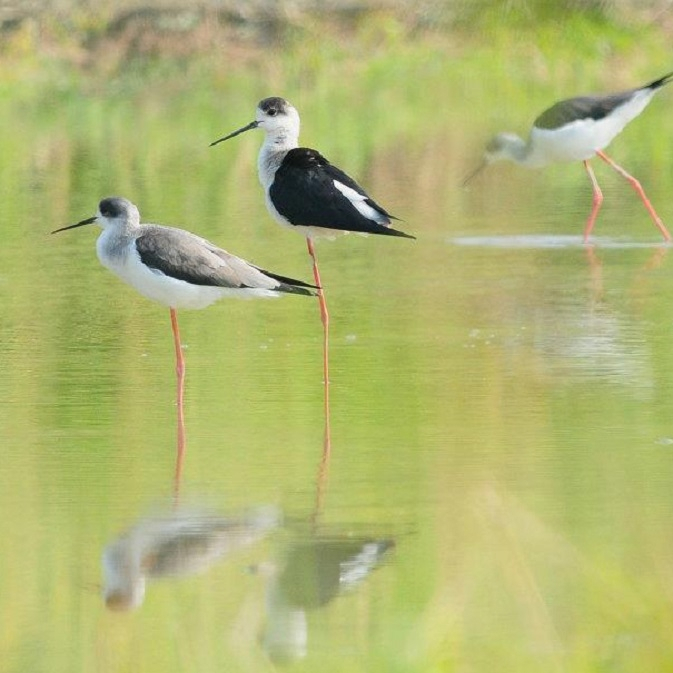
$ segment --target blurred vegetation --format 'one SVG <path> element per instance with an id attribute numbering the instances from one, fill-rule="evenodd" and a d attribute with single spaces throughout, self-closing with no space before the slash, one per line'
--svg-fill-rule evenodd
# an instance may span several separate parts
<path id="1" fill-rule="evenodd" d="M 673 13 L 668 3 L 585 0 L 550 2 L 543 0 L 511 0 L 503 3 L 490 0 L 428 0 L 422 3 L 395 1 L 347 2 L 312 0 L 290 2 L 186 1 L 178 4 L 169 2 L 32 1 L 0 4 L 0 95 L 49 97 L 75 92 L 103 95 L 117 91 L 146 90 L 148 81 L 173 79 L 170 86 L 186 91 L 205 78 L 220 83 L 236 79 L 238 72 L 263 73 L 287 87 L 291 78 L 303 88 L 331 67 L 371 77 L 373 71 L 393 82 L 418 64 L 434 59 L 461 60 L 463 86 L 469 89 L 469 63 L 515 82 L 519 74 L 528 79 L 532 71 L 542 80 L 551 74 L 559 86 L 567 79 L 581 85 L 582 75 L 607 75 L 605 87 L 630 85 L 632 79 L 651 75 L 646 64 L 660 62 L 654 73 L 669 68 L 668 43 L 673 32 Z"/>
<path id="2" fill-rule="evenodd" d="M 306 122 L 301 137 L 356 176 L 419 236 L 419 245 L 385 247 L 351 237 L 319 250 L 334 312 L 335 448 L 330 497 L 360 515 L 362 503 L 385 502 L 387 513 L 425 523 L 419 544 L 400 554 L 399 579 L 375 611 L 386 618 L 371 670 L 446 671 L 471 670 L 499 670 L 662 671 L 671 669 L 670 538 L 669 456 L 651 450 L 651 437 L 670 436 L 670 405 L 649 405 L 600 383 L 556 384 L 541 356 L 520 346 L 522 311 L 558 314 L 567 297 L 584 296 L 583 266 L 559 271 L 571 284 L 559 295 L 556 253 L 510 254 L 497 266 L 490 251 L 469 254 L 441 242 L 457 233 L 522 230 L 576 234 L 590 196 L 583 171 L 561 169 L 537 191 L 514 170 L 484 175 L 485 188 L 466 193 L 456 187 L 490 131 L 522 130 L 550 100 L 575 93 L 626 88 L 670 71 L 671 14 L 663 3 L 487 1 L 355 4 L 317 3 L 181 3 L 179 10 L 111 2 L 17 2 L 0 13 L 0 199 L 4 216 L 3 281 L 1 288 L 5 309 L 3 398 L 14 447 L 4 473 L 22 477 L 3 490 L 4 529 L 25 517 L 31 525 L 15 529 L 1 563 L 15 574 L 0 606 L 11 670 L 126 670 L 115 665 L 119 658 L 139 663 L 137 670 L 174 670 L 160 660 L 172 655 L 176 614 L 168 591 L 137 621 L 106 623 L 96 593 L 82 594 L 78 573 L 96 578 L 103 535 L 170 482 L 173 423 L 172 355 L 164 315 L 100 269 L 89 234 L 45 242 L 46 231 L 92 214 L 98 197 L 115 192 L 130 196 L 149 219 L 191 228 L 278 272 L 308 277 L 305 247 L 269 221 L 254 173 L 259 137 L 210 150 L 207 143 L 250 120 L 258 98 L 283 94 L 297 104 Z M 189 353 L 190 478 L 197 483 L 222 480 L 237 498 L 268 497 L 267 483 L 290 496 L 291 504 L 312 502 L 311 484 L 320 440 L 320 343 L 315 310 L 286 301 L 261 311 L 233 302 L 220 312 L 185 314 L 181 324 L 199 346 Z M 640 314 L 651 333 L 659 396 L 670 399 L 672 361 L 667 306 L 673 282 L 669 273 L 639 274 L 633 287 L 614 280 L 633 271 L 611 255 L 606 271 L 607 309 Z M 621 155 L 645 184 L 671 184 L 673 121 L 664 102 L 669 88 L 619 142 Z M 220 611 L 205 625 L 193 609 L 182 639 L 211 664 L 198 670 L 269 670 L 231 662 L 221 634 L 233 632 L 231 612 Z M 653 237 L 640 206 L 629 192 L 618 203 L 635 214 L 643 237 Z M 193 602 L 208 611 L 220 585 L 195 585 Z M 84 563 L 75 564 L 63 542 L 82 538 Z M 40 666 L 11 666 L 15 653 L 38 659 Z M 501 337 L 503 348 L 486 348 L 479 331 Z M 220 586 L 243 591 L 241 577 L 232 571 Z M 30 493 L 37 512 L 27 512 L 17 492 Z M 81 618 L 63 619 L 67 599 Z M 652 199 L 669 219 L 669 199 Z M 567 452 L 569 431 L 577 432 L 577 447 Z M 43 556 L 34 552 L 33 534 L 42 540 Z M 373 497 L 360 491 L 361 484 L 376 484 Z M 246 412 L 223 414 L 244 400 Z M 337 655 L 328 670 L 345 670 Z M 522 428 L 521 410 L 533 410 Z M 384 427 L 373 417 L 396 419 Z M 436 515 L 425 498 L 439 502 Z"/>
<path id="3" fill-rule="evenodd" d="M 659 0 L 644 2 L 621 0 L 510 0 L 503 2 L 488 0 L 430 0 L 420 3 L 403 0 L 254 0 L 248 3 L 237 0 L 185 0 L 181 2 L 125 0 L 114 2 L 110 0 L 35 0 L 23 2 L 6 0 L 0 3 L 0 63 L 6 76 L 20 62 L 23 75 L 30 65 L 53 68 L 59 65 L 95 73 L 118 69 L 137 59 L 179 59 L 218 52 L 229 66 L 250 56 L 251 51 L 283 46 L 311 36 L 328 41 L 356 38 L 378 26 L 378 38 L 452 36 L 456 39 L 480 39 L 501 29 L 523 31 L 514 37 L 525 41 L 540 30 L 564 30 L 564 42 L 583 43 L 583 36 L 566 29 L 580 21 L 585 25 L 630 32 L 651 28 L 670 34 L 672 30 L 670 3 Z"/>

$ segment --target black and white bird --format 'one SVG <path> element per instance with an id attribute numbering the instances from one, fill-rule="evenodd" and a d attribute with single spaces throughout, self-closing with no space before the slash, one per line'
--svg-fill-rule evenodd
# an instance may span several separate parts
<path id="1" fill-rule="evenodd" d="M 658 90 L 673 79 L 673 72 L 662 77 L 644 86 L 613 94 L 576 97 L 558 102 L 538 116 L 534 123 L 527 141 L 512 133 L 502 133 L 497 135 L 488 143 L 483 163 L 465 179 L 464 184 L 468 182 L 487 165 L 500 160 L 508 160 L 530 168 L 539 168 L 551 163 L 562 162 L 582 161 L 590 179 L 593 191 L 593 206 L 584 230 L 584 241 L 588 240 L 603 200 L 603 196 L 589 162 L 592 157 L 598 156 L 625 178 L 638 193 L 650 215 L 666 241 L 671 241 L 671 236 L 652 206 L 639 182 L 611 159 L 603 151 L 624 128 L 644 110 Z"/>
<path id="2" fill-rule="evenodd" d="M 333 237 L 337 234 L 352 232 L 414 238 L 410 235 L 392 228 L 391 223 L 394 217 L 372 199 L 355 181 L 313 149 L 299 147 L 300 118 L 296 108 L 286 100 L 277 97 L 263 99 L 257 106 L 256 119 L 247 125 L 213 142 L 211 146 L 255 128 L 261 128 L 267 134 L 258 156 L 258 172 L 260 181 L 265 191 L 267 207 L 272 215 L 280 224 L 297 230 L 309 239 L 321 236 Z"/>
<path id="3" fill-rule="evenodd" d="M 308 656 L 310 612 L 322 608 L 341 595 L 357 590 L 370 576 L 373 572 L 389 561 L 395 547 L 395 540 L 389 539 L 363 538 L 357 535 L 337 535 L 321 534 L 292 544 L 277 564 L 269 563 L 259 568 L 260 574 L 267 576 L 266 605 L 266 621 L 261 640 L 262 645 L 269 658 L 276 664 L 289 664 Z"/>
<path id="4" fill-rule="evenodd" d="M 312 258 L 314 279 L 317 286 L 322 287 L 313 241 L 317 237 L 333 238 L 337 235 L 352 232 L 410 238 L 416 237 L 392 228 L 392 220 L 397 219 L 371 198 L 357 182 L 331 163 L 316 150 L 298 146 L 300 127 L 300 118 L 297 110 L 291 103 L 281 97 L 270 97 L 262 100 L 257 106 L 255 120 L 243 127 L 213 142 L 212 146 L 252 129 L 261 128 L 265 133 L 265 139 L 258 156 L 258 175 L 265 192 L 267 208 L 272 216 L 282 225 L 298 231 L 306 237 L 309 254 Z M 327 381 L 327 338 L 329 317 L 323 291 L 319 290 L 321 317 L 325 332 L 325 381 Z"/>
<path id="5" fill-rule="evenodd" d="M 286 293 L 313 296 L 317 291 L 309 284 L 266 271 L 217 247 L 208 241 L 185 230 L 153 224 L 141 224 L 138 208 L 124 197 L 108 197 L 100 201 L 97 214 L 72 225 L 57 229 L 55 233 L 94 223 L 104 229 L 96 243 L 97 254 L 101 263 L 144 296 L 170 308 L 176 354 L 179 386 L 184 374 L 184 364 L 177 320 L 177 309 L 201 309 L 224 297 L 276 297 Z"/>

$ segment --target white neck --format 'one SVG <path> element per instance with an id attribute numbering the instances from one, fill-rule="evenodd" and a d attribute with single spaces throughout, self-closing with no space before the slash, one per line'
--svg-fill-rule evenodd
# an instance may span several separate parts
<path id="1" fill-rule="evenodd" d="M 273 181 L 276 171 L 282 162 L 287 152 L 294 148 L 298 147 L 298 133 L 288 129 L 277 129 L 272 136 L 268 133 L 258 155 L 258 173 L 261 184 L 266 189 L 270 186 Z"/>
<path id="2" fill-rule="evenodd" d="M 266 134 L 264 146 L 278 152 L 283 151 L 285 152 L 298 146 L 299 132 L 299 128 L 290 128 L 286 126 L 282 126 L 273 130 L 272 132 Z"/>
<path id="3" fill-rule="evenodd" d="M 508 136 L 502 150 L 502 156 L 516 163 L 524 165 L 533 165 L 535 161 L 531 151 L 532 147 L 530 141 L 527 142 L 518 136 L 513 134 Z"/>

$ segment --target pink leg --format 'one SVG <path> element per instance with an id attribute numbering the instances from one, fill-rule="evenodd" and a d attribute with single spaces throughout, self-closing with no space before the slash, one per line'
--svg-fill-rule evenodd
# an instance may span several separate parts
<path id="1" fill-rule="evenodd" d="M 308 252 L 312 259 L 314 280 L 319 289 L 318 294 L 321 318 L 324 329 L 324 378 L 326 387 L 329 383 L 328 370 L 328 345 L 329 323 L 329 316 L 323 290 L 316 257 L 313 242 L 311 238 L 307 238 Z"/>
<path id="2" fill-rule="evenodd" d="M 314 280 L 315 284 L 319 287 L 318 294 L 320 309 L 321 319 L 324 331 L 323 340 L 323 361 L 324 383 L 324 402 L 325 424 L 324 454 L 328 456 L 330 451 L 330 417 L 329 394 L 329 316 L 323 290 L 320 276 L 313 242 L 311 238 L 307 238 L 307 245 L 309 254 L 312 259 Z"/>
<path id="3" fill-rule="evenodd" d="M 666 241 L 670 241 L 672 237 L 654 209 L 646 195 L 639 181 L 628 173 L 611 159 L 603 152 L 599 150 L 595 153 L 607 163 L 623 177 L 627 180 L 639 195 L 655 224 L 659 229 Z"/>
<path id="4" fill-rule="evenodd" d="M 593 196 L 593 200 L 592 209 L 586 224 L 584 232 L 584 242 L 587 243 L 592 230 L 594 226 L 597 215 L 603 200 L 603 195 L 588 160 L 584 160 L 583 163 L 592 184 Z"/>
<path id="5" fill-rule="evenodd" d="M 314 280 L 316 285 L 320 288 L 318 294 L 322 324 L 327 329 L 329 322 L 329 317 L 323 291 L 313 242 L 311 238 L 307 238 L 307 245 L 309 254 L 312 259 Z"/>
<path id="6" fill-rule="evenodd" d="M 185 367 L 181 344 L 176 310 L 171 307 L 170 312 L 174 341 L 176 360 L 177 388 L 177 445 L 176 460 L 174 480 L 174 502 L 177 506 L 178 501 L 184 461 L 185 447 L 184 401 L 184 381 Z"/>

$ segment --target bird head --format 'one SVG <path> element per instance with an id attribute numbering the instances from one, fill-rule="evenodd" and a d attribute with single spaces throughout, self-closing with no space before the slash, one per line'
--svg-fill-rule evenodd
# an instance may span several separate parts
<path id="1" fill-rule="evenodd" d="M 465 186 L 485 168 L 495 162 L 503 160 L 512 160 L 516 154 L 515 149 L 524 142 L 515 134 L 511 133 L 500 133 L 495 136 L 487 143 L 481 163 L 464 179 L 462 185 Z"/>
<path id="2" fill-rule="evenodd" d="M 53 231 L 51 233 L 56 233 L 90 224 L 96 223 L 102 228 L 115 227 L 120 228 L 135 224 L 139 224 L 140 220 L 139 212 L 136 206 L 125 198 L 113 196 L 104 198 L 100 201 L 97 213 L 93 216 L 80 221 L 75 224 L 66 226 Z"/>
<path id="3" fill-rule="evenodd" d="M 260 101 L 256 109 L 255 120 L 243 127 L 211 143 L 212 146 L 255 128 L 260 128 L 264 130 L 268 138 L 281 140 L 285 142 L 290 138 L 296 143 L 299 135 L 300 123 L 299 115 L 295 107 L 285 99 L 278 97 L 269 97 Z"/>

